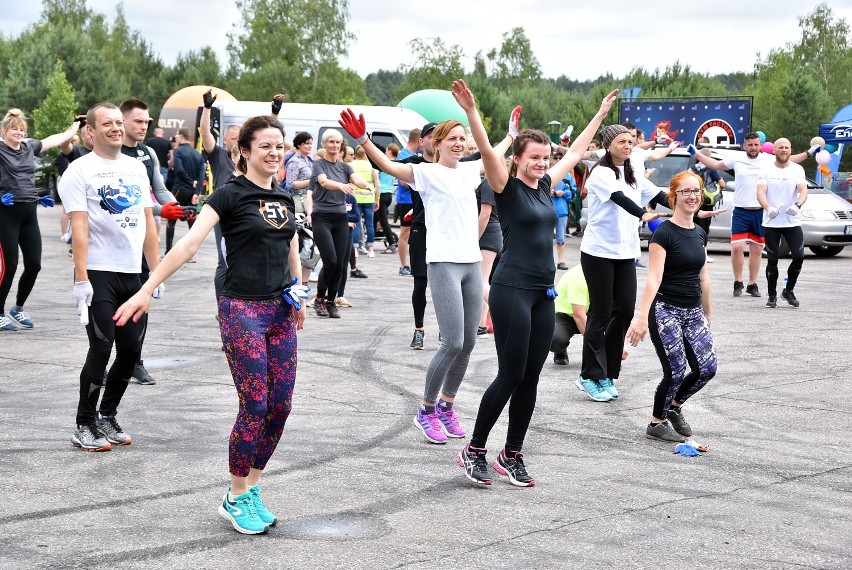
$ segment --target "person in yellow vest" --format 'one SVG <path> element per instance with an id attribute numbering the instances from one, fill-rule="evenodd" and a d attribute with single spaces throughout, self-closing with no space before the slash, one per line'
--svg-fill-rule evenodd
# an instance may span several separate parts
<path id="1" fill-rule="evenodd" d="M 362 218 L 366 227 L 366 248 L 359 246 L 359 252 L 371 258 L 374 257 L 375 225 L 374 214 L 379 204 L 379 195 L 381 188 L 378 172 L 367 159 L 366 151 L 359 145 L 355 150 L 355 158 L 350 164 L 354 171 L 366 181 L 369 187 L 368 189 L 357 188 L 354 195 L 360 209 Z M 359 227 L 356 225 L 355 238 L 359 237 Z"/>

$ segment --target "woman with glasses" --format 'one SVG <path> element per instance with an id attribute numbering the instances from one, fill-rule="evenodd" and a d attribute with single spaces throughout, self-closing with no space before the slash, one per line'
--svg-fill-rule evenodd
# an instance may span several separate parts
<path id="1" fill-rule="evenodd" d="M 663 369 L 663 377 L 656 390 L 651 421 L 646 429 L 646 437 L 666 441 L 682 442 L 693 433 L 683 416 L 681 406 L 713 378 L 718 367 L 710 327 L 711 316 L 710 287 L 705 251 L 708 236 L 692 219 L 703 203 L 702 178 L 689 170 L 676 174 L 671 180 L 667 201 L 673 212 L 672 218 L 662 223 L 654 232 L 650 241 L 648 274 L 639 312 L 628 330 L 627 339 L 634 347 L 649 333 Z"/>

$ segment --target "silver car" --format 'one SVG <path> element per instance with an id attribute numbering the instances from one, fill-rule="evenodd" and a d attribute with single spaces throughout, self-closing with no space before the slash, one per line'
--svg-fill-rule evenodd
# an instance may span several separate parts
<path id="1" fill-rule="evenodd" d="M 833 256 L 839 254 L 845 246 L 852 246 L 852 204 L 816 184 L 808 179 L 808 198 L 800 212 L 805 245 L 817 256 Z M 668 156 L 660 160 L 646 163 L 646 168 L 655 169 L 650 178 L 660 189 L 667 192 L 669 182 L 674 174 L 687 169 L 691 158 L 686 149 L 677 149 Z M 723 192 L 722 207 L 730 208 L 725 212 L 712 218 L 709 239 L 716 242 L 730 242 L 731 215 L 733 207 L 733 192 L 736 183 L 732 172 L 719 172 L 726 181 L 726 187 Z M 714 158 L 721 160 L 738 151 L 715 149 L 710 150 Z M 644 226 L 640 233 L 643 239 L 649 238 L 650 234 Z M 786 243 L 782 242 L 781 251 L 782 255 L 789 253 Z M 657 206 L 660 211 L 668 211 L 664 208 Z"/>

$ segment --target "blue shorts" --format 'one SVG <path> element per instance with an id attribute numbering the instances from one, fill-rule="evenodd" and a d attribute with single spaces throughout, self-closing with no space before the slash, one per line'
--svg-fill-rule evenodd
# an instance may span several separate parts
<path id="1" fill-rule="evenodd" d="M 568 216 L 558 216 L 556 221 L 555 228 L 555 240 L 557 244 L 562 245 L 565 243 L 566 230 L 569 218 Z"/>
<path id="2" fill-rule="evenodd" d="M 743 208 L 735 207 L 732 214 L 731 225 L 731 243 L 742 242 L 749 242 L 758 244 L 762 246 L 765 244 L 763 223 L 763 209 L 758 209 L 752 210 Z"/>

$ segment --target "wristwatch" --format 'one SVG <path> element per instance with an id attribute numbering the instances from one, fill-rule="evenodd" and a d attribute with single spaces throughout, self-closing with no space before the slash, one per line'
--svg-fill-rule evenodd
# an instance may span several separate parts
<path id="1" fill-rule="evenodd" d="M 795 205 L 799 208 L 801 208 L 803 204 L 800 202 L 795 202 Z"/>

